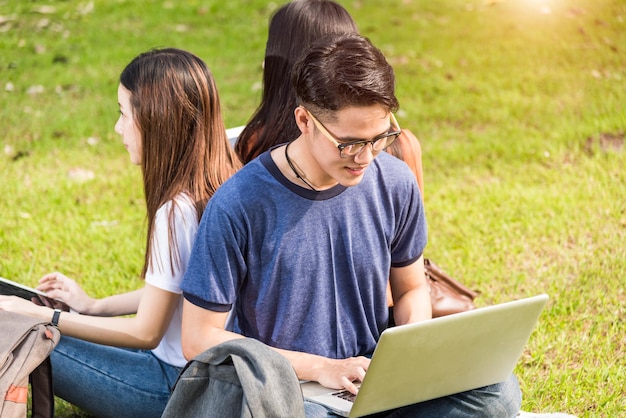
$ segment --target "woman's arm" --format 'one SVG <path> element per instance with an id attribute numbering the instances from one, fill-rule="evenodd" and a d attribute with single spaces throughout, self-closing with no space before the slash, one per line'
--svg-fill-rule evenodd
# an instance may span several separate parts
<path id="1" fill-rule="evenodd" d="M 124 347 L 151 349 L 156 347 L 162 338 L 170 323 L 172 317 L 181 295 L 163 290 L 147 284 L 141 291 L 141 297 L 136 315 L 129 317 L 98 317 L 81 315 L 61 314 L 59 322 L 59 328 L 63 334 L 102 344 Z M 125 295 L 115 295 L 123 297 Z"/>
<path id="2" fill-rule="evenodd" d="M 143 289 L 138 290 L 111 296 L 101 299 L 96 299 L 87 295 L 77 282 L 58 272 L 54 272 L 46 275 L 41 278 L 39 282 L 38 290 L 45 292 L 48 297 L 59 300 L 65 303 L 74 311 L 82 314 L 98 316 L 115 316 L 132 314 L 136 313 L 143 293 Z"/>
<path id="3" fill-rule="evenodd" d="M 101 344 L 114 346 L 145 349 L 151 349 L 156 347 L 162 338 L 169 325 L 175 309 L 182 295 L 169 292 L 147 284 L 140 292 L 131 292 L 130 299 L 141 293 L 141 297 L 136 315 L 131 317 L 102 317 L 86 315 L 76 313 L 62 312 L 59 318 L 58 326 L 62 334 Z M 0 296 L 0 309 L 17 312 L 47 320 L 52 320 L 53 309 L 37 305 L 21 298 Z"/>

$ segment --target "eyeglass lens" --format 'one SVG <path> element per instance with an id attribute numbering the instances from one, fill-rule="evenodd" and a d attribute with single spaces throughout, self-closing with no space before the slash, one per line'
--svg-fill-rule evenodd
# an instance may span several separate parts
<path id="1" fill-rule="evenodd" d="M 372 149 L 376 152 L 381 151 L 391 144 L 398 136 L 400 134 L 390 134 L 379 139 L 373 142 L 365 141 L 352 144 L 347 144 L 347 146 L 341 148 L 341 154 L 348 156 L 353 156 L 359 153 L 367 144 L 372 144 Z"/>

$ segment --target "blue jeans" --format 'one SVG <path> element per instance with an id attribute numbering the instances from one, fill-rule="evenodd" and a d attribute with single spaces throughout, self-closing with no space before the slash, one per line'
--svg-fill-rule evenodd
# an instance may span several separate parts
<path id="1" fill-rule="evenodd" d="M 69 337 L 63 336 L 51 356 L 53 375 L 53 382 L 55 395 L 98 417 L 160 417 L 169 398 L 171 390 L 181 369 L 161 361 L 148 350 L 136 350 L 100 345 Z"/>
<path id="2" fill-rule="evenodd" d="M 508 418 L 515 417 L 519 411 L 521 403 L 521 394 L 517 378 L 513 374 L 506 381 L 496 384 L 428 401 L 423 402 L 374 415 L 376 417 L 405 417 L 409 418 L 428 417 L 438 418 L 442 417 L 475 418 L 481 417 L 488 418 Z M 305 401 L 306 418 L 337 417 L 333 413 L 320 405 Z"/>

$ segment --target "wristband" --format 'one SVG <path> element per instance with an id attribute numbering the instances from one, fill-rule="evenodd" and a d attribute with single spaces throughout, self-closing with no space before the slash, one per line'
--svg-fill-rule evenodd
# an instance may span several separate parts
<path id="1" fill-rule="evenodd" d="M 54 311 L 51 322 L 51 325 L 58 328 L 58 324 L 61 312 L 63 312 L 59 309 L 54 309 Z"/>

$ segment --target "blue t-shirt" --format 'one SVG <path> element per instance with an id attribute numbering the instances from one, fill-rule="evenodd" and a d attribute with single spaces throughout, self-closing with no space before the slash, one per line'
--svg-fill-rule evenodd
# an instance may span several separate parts
<path id="1" fill-rule="evenodd" d="M 376 157 L 367 169 L 361 182 L 353 187 L 336 186 L 318 193 L 293 184 L 278 169 L 268 151 L 245 166 L 218 189 L 207 205 L 199 227 L 188 267 L 181 286 L 185 298 L 196 305 L 210 310 L 224 312 L 234 307 L 239 332 L 274 347 L 316 354 L 331 358 L 344 358 L 372 353 L 381 333 L 387 327 L 388 315 L 386 291 L 390 267 L 409 266 L 420 257 L 426 244 L 426 221 L 418 186 L 414 176 L 405 163 L 385 153 Z"/>

